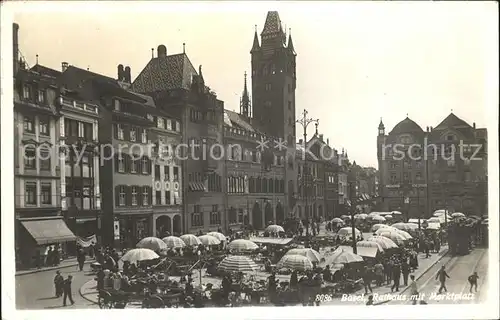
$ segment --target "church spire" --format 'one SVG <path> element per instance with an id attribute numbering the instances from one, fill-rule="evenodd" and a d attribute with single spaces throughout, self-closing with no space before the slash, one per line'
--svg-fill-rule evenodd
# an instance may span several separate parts
<path id="1" fill-rule="evenodd" d="M 245 71 L 244 76 L 244 87 L 241 100 L 240 103 L 240 114 L 248 118 L 252 117 L 251 116 L 251 109 L 250 98 L 248 93 L 247 84 L 247 74 Z"/>
<path id="2" fill-rule="evenodd" d="M 293 43 L 291 33 L 291 27 L 289 30 L 288 44 L 288 48 L 295 56 L 296 54 L 296 52 L 295 52 Z"/>
<path id="3" fill-rule="evenodd" d="M 256 52 L 260 50 L 260 46 L 257 31 L 257 25 L 255 25 L 255 31 L 253 43 L 252 49 L 251 49 L 250 53 L 252 53 Z"/>

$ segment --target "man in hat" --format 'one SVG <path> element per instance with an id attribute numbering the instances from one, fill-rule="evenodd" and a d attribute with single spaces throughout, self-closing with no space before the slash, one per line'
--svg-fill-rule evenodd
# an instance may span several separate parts
<path id="1" fill-rule="evenodd" d="M 56 275 L 54 279 L 55 290 L 55 294 L 57 298 L 62 296 L 63 291 L 63 287 L 64 279 L 59 270 L 57 272 L 56 270 Z"/>
<path id="2" fill-rule="evenodd" d="M 72 275 L 68 275 L 68 277 L 65 281 L 64 279 L 63 288 L 63 293 L 64 291 L 63 300 L 63 305 L 66 306 L 66 303 L 67 297 L 73 306 L 74 302 L 72 298 L 72 287 L 71 289 L 72 281 Z"/>
<path id="3" fill-rule="evenodd" d="M 448 274 L 447 274 L 445 270 L 445 266 L 443 265 L 436 275 L 436 281 L 439 277 L 440 285 L 439 289 L 438 291 L 440 295 L 443 289 L 447 292 L 447 289 L 445 285 L 446 279 L 446 278 L 450 278 Z"/>

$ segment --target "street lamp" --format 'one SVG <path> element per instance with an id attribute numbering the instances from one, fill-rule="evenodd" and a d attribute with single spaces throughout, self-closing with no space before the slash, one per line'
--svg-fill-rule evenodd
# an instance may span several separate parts
<path id="1" fill-rule="evenodd" d="M 353 253 L 357 255 L 356 234 L 355 221 L 354 217 L 356 206 L 356 198 L 355 194 L 353 197 L 352 186 L 352 182 L 348 182 L 349 188 L 349 196 L 351 204 L 351 220 L 352 242 Z M 356 191 L 356 188 L 353 189 Z"/>
<path id="2" fill-rule="evenodd" d="M 310 123 L 315 123 L 316 129 L 319 124 L 319 119 L 313 119 L 307 117 L 308 111 L 304 109 L 302 115 L 302 117 L 295 122 L 303 126 L 303 131 L 304 155 L 303 173 L 304 177 L 303 181 L 305 182 L 304 187 L 304 197 L 305 201 L 306 219 L 307 223 L 306 232 L 306 236 L 309 236 L 309 213 L 307 193 L 308 179 L 307 179 L 310 173 L 307 167 L 307 156 L 306 152 L 307 138 L 307 128 Z"/>

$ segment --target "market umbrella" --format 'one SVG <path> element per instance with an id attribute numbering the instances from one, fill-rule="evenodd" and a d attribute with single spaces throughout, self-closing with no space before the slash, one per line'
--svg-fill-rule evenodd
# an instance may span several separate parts
<path id="1" fill-rule="evenodd" d="M 391 212 L 378 212 L 378 215 L 382 216 L 386 216 L 391 214 Z"/>
<path id="2" fill-rule="evenodd" d="M 204 246 L 205 245 L 209 246 L 214 245 L 219 245 L 221 241 L 218 239 L 210 235 L 202 235 L 204 236 L 199 236 L 198 238 Z"/>
<path id="3" fill-rule="evenodd" d="M 227 240 L 226 236 L 221 233 L 217 232 L 211 232 L 207 233 L 207 235 L 217 238 L 220 241 L 225 241 Z"/>
<path id="4" fill-rule="evenodd" d="M 404 244 L 404 241 L 407 240 L 405 236 L 396 231 L 387 230 L 380 229 L 377 231 L 382 231 L 381 230 L 383 231 L 379 233 L 377 232 L 377 235 L 382 236 L 383 236 L 390 239 L 396 243 L 396 244 L 401 245 L 399 244 Z"/>
<path id="5" fill-rule="evenodd" d="M 152 250 L 151 249 L 143 248 L 135 248 L 137 249 L 132 249 L 127 252 L 121 257 L 120 261 L 124 262 L 127 261 L 131 263 L 136 263 L 139 261 L 151 260 L 159 258 L 159 255 Z"/>
<path id="6" fill-rule="evenodd" d="M 232 252 L 241 252 L 250 251 L 258 249 L 258 245 L 253 242 L 249 240 L 242 239 L 238 239 L 229 243 L 228 247 L 231 253 Z"/>
<path id="7" fill-rule="evenodd" d="M 342 219 L 339 218 L 335 218 L 330 221 L 335 224 L 341 223 L 345 223 L 344 222 Z"/>
<path id="8" fill-rule="evenodd" d="M 222 260 L 218 266 L 219 269 L 226 272 L 254 272 L 260 269 L 255 262 L 248 257 L 244 256 L 228 256 Z"/>
<path id="9" fill-rule="evenodd" d="M 265 231 L 272 233 L 272 232 L 277 233 L 281 232 L 285 232 L 284 228 L 282 226 L 276 225 L 268 225 L 270 226 L 266 227 Z"/>
<path id="10" fill-rule="evenodd" d="M 409 231 L 410 230 L 414 230 L 418 229 L 418 222 L 416 223 L 409 222 L 407 223 L 406 224 L 406 225 Z"/>
<path id="11" fill-rule="evenodd" d="M 404 237 L 406 241 L 407 240 L 414 238 L 407 232 L 402 230 L 398 230 L 398 233 Z"/>
<path id="12" fill-rule="evenodd" d="M 392 210 L 391 215 L 401 215 L 403 214 L 399 211 L 393 211 Z"/>
<path id="13" fill-rule="evenodd" d="M 430 223 L 441 223 L 442 220 L 440 218 L 436 217 L 432 217 L 428 219 L 427 222 Z"/>
<path id="14" fill-rule="evenodd" d="M 372 212 L 368 214 L 368 217 L 380 216 L 379 212 Z"/>
<path id="15" fill-rule="evenodd" d="M 460 212 L 456 212 L 450 215 L 452 216 L 450 217 L 455 218 L 460 217 L 464 217 L 466 216 L 462 213 Z"/>
<path id="16" fill-rule="evenodd" d="M 346 251 L 340 248 L 336 250 L 333 253 L 327 257 L 325 257 L 325 259 L 328 263 L 329 264 L 341 263 L 346 264 L 356 262 L 362 262 L 363 258 L 360 256 L 352 252 Z"/>
<path id="17" fill-rule="evenodd" d="M 367 214 L 361 213 L 362 214 L 358 214 L 356 217 L 355 215 L 355 219 L 362 220 L 366 219 L 368 216 Z"/>
<path id="18" fill-rule="evenodd" d="M 356 246 L 359 247 L 366 247 L 377 248 L 377 249 L 379 252 L 383 252 L 384 250 L 382 246 L 378 243 L 374 241 L 370 241 L 364 240 L 356 243 Z"/>
<path id="19" fill-rule="evenodd" d="M 387 220 L 389 220 L 393 218 L 393 216 L 389 214 L 387 215 L 386 215 L 383 217 Z"/>
<path id="20" fill-rule="evenodd" d="M 340 218 L 344 220 L 348 220 L 352 218 L 348 215 L 341 215 L 341 217 Z"/>
<path id="21" fill-rule="evenodd" d="M 382 224 L 374 224 L 371 228 L 371 232 L 376 232 L 378 229 L 386 227 L 390 227 L 388 225 Z"/>
<path id="22" fill-rule="evenodd" d="M 311 270 L 313 267 L 312 263 L 307 257 L 300 255 L 286 255 L 281 258 L 281 259 L 277 264 L 277 268 L 279 269 L 286 268 L 299 271 Z"/>
<path id="23" fill-rule="evenodd" d="M 182 248 L 186 246 L 186 245 L 182 239 L 178 237 L 173 236 L 169 236 L 162 239 L 165 244 L 166 244 L 168 248 Z"/>
<path id="24" fill-rule="evenodd" d="M 157 252 L 167 249 L 167 245 L 161 239 L 154 237 L 146 237 L 137 243 L 136 247 L 139 248 L 143 248 L 150 249 Z"/>
<path id="25" fill-rule="evenodd" d="M 377 242 L 375 243 L 377 243 L 385 250 L 393 248 L 398 248 L 398 245 L 392 240 L 391 239 L 384 236 L 372 236 L 367 239 L 367 241 Z"/>
<path id="26" fill-rule="evenodd" d="M 377 216 L 372 216 L 372 220 L 374 221 L 381 222 L 385 222 L 386 220 L 385 218 L 379 215 L 375 215 Z"/>
<path id="27" fill-rule="evenodd" d="M 179 238 L 188 246 L 197 246 L 201 244 L 201 242 L 198 238 L 198 237 L 192 234 L 187 234 L 183 235 Z"/>
<path id="28" fill-rule="evenodd" d="M 342 236 L 352 235 L 352 228 L 350 227 L 343 227 L 345 228 L 341 228 L 338 232 L 337 235 Z M 356 237 L 361 236 L 361 233 L 356 227 L 355 230 Z"/>
<path id="29" fill-rule="evenodd" d="M 291 249 L 284 255 L 300 255 L 306 257 L 312 262 L 320 262 L 321 258 L 321 257 L 320 253 L 315 250 L 311 248 L 294 248 L 296 249 Z"/>

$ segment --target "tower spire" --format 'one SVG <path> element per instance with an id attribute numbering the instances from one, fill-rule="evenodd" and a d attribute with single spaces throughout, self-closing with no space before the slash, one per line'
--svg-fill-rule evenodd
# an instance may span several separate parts
<path id="1" fill-rule="evenodd" d="M 260 46 L 257 31 L 257 25 L 255 25 L 255 30 L 253 44 L 252 48 L 250 52 L 251 53 L 252 53 L 256 52 L 260 50 Z"/>
<path id="2" fill-rule="evenodd" d="M 291 28 L 289 28 L 288 46 L 288 48 L 295 56 L 296 54 L 296 52 L 295 52 L 293 43 L 291 33 Z"/>
<path id="3" fill-rule="evenodd" d="M 240 103 L 240 114 L 248 118 L 252 117 L 251 116 L 251 111 L 250 106 L 251 108 L 250 102 L 250 98 L 248 93 L 247 82 L 247 74 L 245 70 L 244 77 L 244 87 L 241 100 Z"/>

